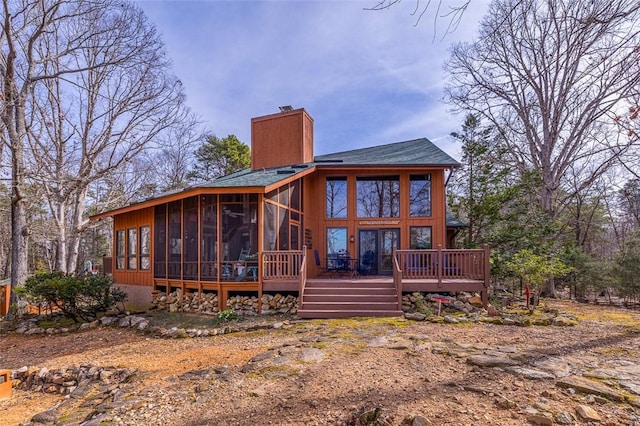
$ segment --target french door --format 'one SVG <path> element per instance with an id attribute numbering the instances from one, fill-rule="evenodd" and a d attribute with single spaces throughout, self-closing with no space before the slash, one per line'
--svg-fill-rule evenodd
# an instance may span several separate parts
<path id="1" fill-rule="evenodd" d="M 400 230 L 396 228 L 383 228 L 381 229 L 360 229 L 358 233 L 359 238 L 358 240 L 359 272 L 366 275 L 377 274 L 383 275 L 392 274 L 393 270 L 393 247 L 399 247 Z"/>

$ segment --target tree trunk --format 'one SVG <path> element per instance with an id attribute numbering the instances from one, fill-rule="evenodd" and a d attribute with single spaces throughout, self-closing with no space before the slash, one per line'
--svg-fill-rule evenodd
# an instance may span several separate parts
<path id="1" fill-rule="evenodd" d="M 11 283 L 13 287 L 23 284 L 27 277 L 28 270 L 27 244 L 29 232 L 26 217 L 26 201 L 22 195 L 24 183 L 24 177 L 23 150 L 21 144 L 20 143 L 13 145 L 12 172 L 12 187 L 11 210 L 12 238 L 11 267 Z"/>
<path id="2" fill-rule="evenodd" d="M 67 262 L 67 272 L 75 272 L 77 268 L 79 253 L 79 249 L 81 238 L 86 226 L 87 221 L 84 217 L 84 213 L 86 209 L 86 200 L 88 189 L 88 185 L 78 190 L 73 211 L 74 211 L 73 218 L 71 238 L 69 240 L 69 246 Z"/>
<path id="3" fill-rule="evenodd" d="M 541 191 L 541 205 L 543 210 L 547 215 L 548 220 L 552 222 L 555 218 L 555 211 L 554 207 L 553 196 L 554 190 L 545 185 L 544 185 Z M 554 278 L 550 277 L 546 282 L 542 288 L 540 292 L 540 296 L 543 296 L 555 298 L 557 297 Z M 547 179 L 551 179 L 549 176 Z"/>
<path id="4" fill-rule="evenodd" d="M 67 224 L 65 223 L 66 213 L 66 208 L 64 203 L 60 203 L 55 210 L 57 210 L 55 220 L 57 228 L 57 239 L 56 262 L 56 269 L 65 273 L 69 271 L 66 269 L 67 263 Z"/>

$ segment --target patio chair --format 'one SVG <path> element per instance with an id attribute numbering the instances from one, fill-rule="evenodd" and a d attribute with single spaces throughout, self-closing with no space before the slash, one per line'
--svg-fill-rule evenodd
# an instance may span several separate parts
<path id="1" fill-rule="evenodd" d="M 314 258 L 316 266 L 320 269 L 320 274 L 323 274 L 328 272 L 328 270 L 326 266 L 322 266 L 318 250 L 316 249 L 314 249 Z"/>

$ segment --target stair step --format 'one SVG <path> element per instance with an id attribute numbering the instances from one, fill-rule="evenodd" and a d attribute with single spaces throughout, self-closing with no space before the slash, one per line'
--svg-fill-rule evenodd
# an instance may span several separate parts
<path id="1" fill-rule="evenodd" d="M 339 318 L 362 317 L 391 317 L 402 316 L 403 312 L 400 310 L 381 310 L 379 311 L 371 310 L 321 310 L 302 309 L 297 311 L 297 316 L 301 318 Z"/>
<path id="2" fill-rule="evenodd" d="M 318 310 L 363 311 L 385 311 L 397 309 L 397 301 L 385 302 L 305 302 L 301 305 L 303 310 Z"/>
<path id="3" fill-rule="evenodd" d="M 391 288 L 363 288 L 359 287 L 346 289 L 332 288 L 317 287 L 313 288 L 305 288 L 304 295 L 313 294 L 340 295 L 375 295 L 373 294 L 382 295 L 393 295 L 397 294 L 396 290 Z"/>
<path id="4" fill-rule="evenodd" d="M 302 295 L 302 305 L 296 314 L 302 318 L 343 318 L 365 316 L 399 316 L 404 315 L 399 308 L 396 288 L 392 280 L 368 280 L 361 277 L 348 279 L 315 279 L 306 282 L 304 291 Z"/>
<path id="5" fill-rule="evenodd" d="M 397 302 L 397 294 L 375 294 L 371 295 L 349 294 L 310 294 L 305 292 L 303 298 L 303 302 L 323 302 L 327 303 L 332 302 L 385 302 Z"/>
<path id="6" fill-rule="evenodd" d="M 307 281 L 305 285 L 306 288 L 322 287 L 325 288 L 329 287 L 338 288 L 361 287 L 395 288 L 394 282 L 386 283 L 388 282 L 373 281 L 353 280 L 349 281 L 339 280 L 322 280 L 320 281 Z"/>

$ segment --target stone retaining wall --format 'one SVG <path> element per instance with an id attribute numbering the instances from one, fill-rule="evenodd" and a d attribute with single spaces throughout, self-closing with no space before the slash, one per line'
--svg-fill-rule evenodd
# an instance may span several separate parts
<path id="1" fill-rule="evenodd" d="M 181 289 L 167 295 L 157 290 L 152 293 L 151 309 L 167 310 L 171 312 L 198 313 L 208 315 L 216 315 L 218 312 L 218 297 L 217 293 L 203 293 L 200 296 L 199 292 L 187 293 L 182 294 Z M 291 295 L 283 295 L 278 293 L 274 294 L 262 294 L 262 315 L 288 314 L 293 314 L 297 313 L 297 305 L 298 297 Z M 253 316 L 258 315 L 258 296 L 245 296 L 237 295 L 229 298 L 226 302 L 226 309 L 232 309 L 237 315 L 244 316 Z"/>
<path id="2" fill-rule="evenodd" d="M 402 300 L 402 308 L 403 312 L 420 312 L 424 314 L 427 310 L 434 314 L 438 311 L 438 303 L 430 299 L 434 296 L 438 296 L 449 299 L 449 303 L 441 304 L 440 308 L 442 312 L 447 310 L 463 312 L 466 314 L 482 311 L 482 301 L 479 295 L 463 292 L 454 297 L 449 297 L 428 293 L 412 292 L 414 293 L 404 294 Z"/>
<path id="3" fill-rule="evenodd" d="M 113 367 L 82 366 L 74 368 L 50 370 L 46 368 L 26 367 L 26 366 L 12 372 L 12 387 L 16 389 L 56 394 L 71 394 L 75 392 L 80 388 L 85 388 L 97 383 L 108 385 L 117 384 L 128 381 L 135 371 L 131 369 L 120 369 Z"/>

